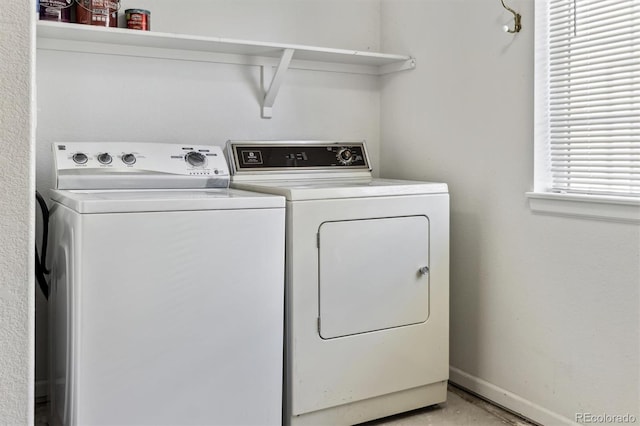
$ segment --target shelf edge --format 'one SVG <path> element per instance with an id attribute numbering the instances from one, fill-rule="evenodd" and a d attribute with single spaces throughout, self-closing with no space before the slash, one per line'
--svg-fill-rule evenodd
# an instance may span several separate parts
<path id="1" fill-rule="evenodd" d="M 148 32 L 116 28 L 108 28 L 53 22 L 39 21 L 37 27 L 37 48 L 40 49 L 127 56 L 225 63 L 257 65 L 270 65 L 276 63 L 283 49 L 294 49 L 298 57 L 292 61 L 290 68 L 377 75 L 415 67 L 415 59 L 410 56 L 289 44 L 272 43 L 218 38 L 166 33 Z"/>

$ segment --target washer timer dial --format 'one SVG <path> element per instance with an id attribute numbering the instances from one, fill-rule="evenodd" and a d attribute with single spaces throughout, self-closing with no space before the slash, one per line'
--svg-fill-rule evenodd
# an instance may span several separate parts
<path id="1" fill-rule="evenodd" d="M 354 162 L 355 157 L 353 151 L 349 148 L 340 148 L 338 151 L 337 155 L 337 159 L 341 165 L 349 165 Z"/>
<path id="2" fill-rule="evenodd" d="M 185 156 L 185 161 L 189 164 L 194 167 L 201 167 L 205 165 L 206 163 L 206 156 L 201 153 L 193 151 L 189 151 Z"/>

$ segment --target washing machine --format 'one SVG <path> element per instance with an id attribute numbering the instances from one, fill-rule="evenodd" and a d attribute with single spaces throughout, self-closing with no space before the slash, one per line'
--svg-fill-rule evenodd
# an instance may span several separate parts
<path id="1" fill-rule="evenodd" d="M 220 147 L 145 143 L 66 143 L 53 144 L 56 189 L 51 191 L 51 236 L 53 261 L 50 288 L 51 424 L 79 425 L 281 425 L 282 406 L 285 198 L 228 189 L 229 171 Z"/>
<path id="2" fill-rule="evenodd" d="M 350 425 L 444 402 L 448 377 L 449 291 L 449 197 L 447 184 L 373 178 L 365 143 L 324 141 L 228 141 L 227 154 L 232 172 L 232 187 L 286 197 L 286 214 L 285 393 L 284 423 L 294 425 Z"/>

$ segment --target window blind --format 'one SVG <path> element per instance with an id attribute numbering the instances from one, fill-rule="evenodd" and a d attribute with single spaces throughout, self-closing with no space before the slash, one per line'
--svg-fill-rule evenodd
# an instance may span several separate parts
<path id="1" fill-rule="evenodd" d="M 547 113 L 551 182 L 553 192 L 640 197 L 640 0 L 550 0 L 546 3 L 548 40 Z"/>

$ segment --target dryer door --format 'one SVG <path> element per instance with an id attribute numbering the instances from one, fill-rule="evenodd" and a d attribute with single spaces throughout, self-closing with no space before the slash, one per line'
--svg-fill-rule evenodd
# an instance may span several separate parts
<path id="1" fill-rule="evenodd" d="M 318 232 L 319 256 L 319 332 L 323 340 L 426 322 L 429 315 L 429 220 L 425 215 L 387 218 L 326 222 L 321 225 Z"/>

